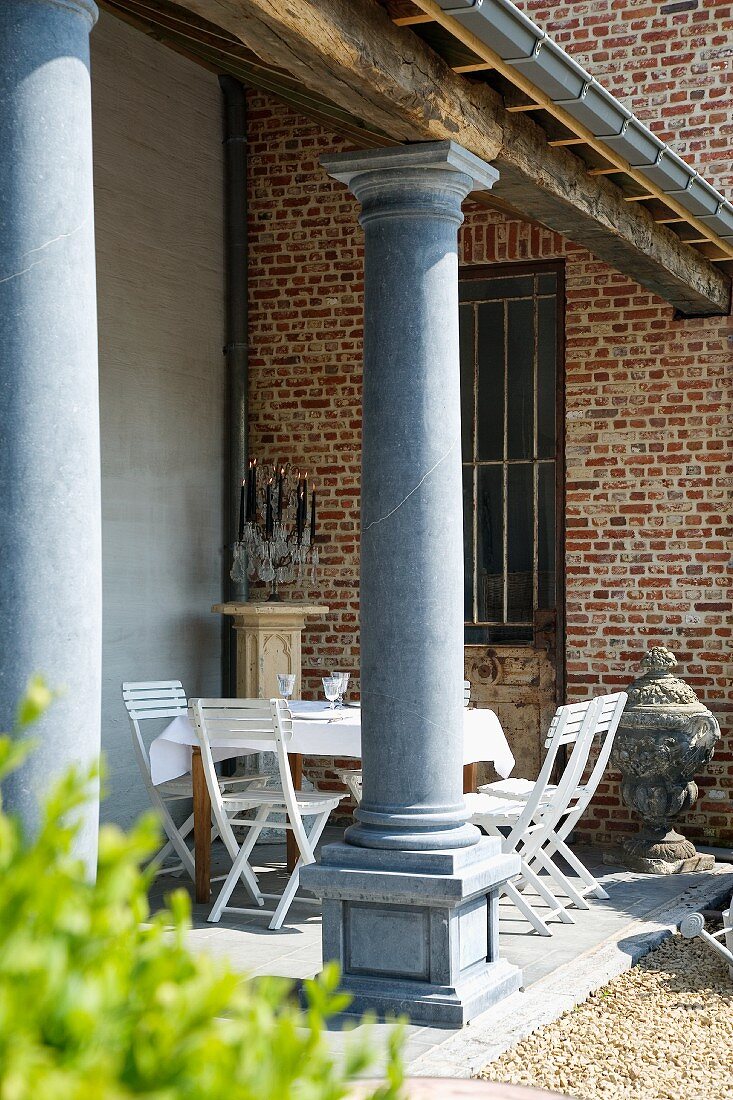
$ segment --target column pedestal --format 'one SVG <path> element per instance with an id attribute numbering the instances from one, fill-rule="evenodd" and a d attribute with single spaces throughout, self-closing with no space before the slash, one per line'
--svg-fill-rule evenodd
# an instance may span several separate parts
<path id="1" fill-rule="evenodd" d="M 518 988 L 521 976 L 517 968 L 498 956 L 498 887 L 518 870 L 517 857 L 502 855 L 499 840 L 485 837 L 475 845 L 450 851 L 401 851 L 379 852 L 346 844 L 332 844 L 323 848 L 320 863 L 303 869 L 300 880 L 323 899 L 323 958 L 339 961 L 343 986 L 353 998 L 349 1013 L 376 1012 L 380 1017 L 406 1013 L 413 1022 L 437 1027 L 458 1028 Z"/>
<path id="2" fill-rule="evenodd" d="M 217 603 L 212 608 L 213 612 L 233 616 L 233 625 L 237 635 L 237 697 L 242 698 L 273 698 L 279 695 L 277 673 L 296 674 L 294 698 L 301 697 L 301 637 L 307 617 L 324 616 L 330 610 L 327 606 L 304 602 L 275 603 L 263 601 Z"/>
<path id="3" fill-rule="evenodd" d="M 497 902 L 500 885 L 519 871 L 519 857 L 501 855 L 499 842 L 484 839 L 467 818 L 463 792 L 463 553 L 457 231 L 462 221 L 461 203 L 472 190 L 491 188 L 499 173 L 450 141 L 335 155 L 321 162 L 330 174 L 348 185 L 362 206 L 359 219 L 365 231 L 364 351 L 360 587 L 363 798 L 343 844 L 324 847 L 320 863 L 301 870 L 302 884 L 323 898 L 323 957 L 340 961 L 344 989 L 355 997 L 355 1009 L 406 1013 L 415 1021 L 448 1027 L 459 1026 L 520 985 L 519 971 L 497 957 Z"/>

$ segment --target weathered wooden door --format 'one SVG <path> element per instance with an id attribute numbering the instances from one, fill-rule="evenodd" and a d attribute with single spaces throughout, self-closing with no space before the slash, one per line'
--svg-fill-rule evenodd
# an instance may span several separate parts
<path id="1" fill-rule="evenodd" d="M 462 269 L 460 292 L 465 571 L 465 669 L 477 704 L 497 711 L 517 761 L 516 774 L 534 778 L 540 767 L 543 736 L 563 689 L 563 401 L 562 397 L 564 293 L 562 264 L 506 265 Z"/>

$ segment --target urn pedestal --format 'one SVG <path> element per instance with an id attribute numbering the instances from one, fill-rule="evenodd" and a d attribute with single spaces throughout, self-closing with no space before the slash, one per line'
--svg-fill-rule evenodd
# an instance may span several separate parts
<path id="1" fill-rule="evenodd" d="M 651 649 L 642 662 L 642 675 L 627 688 L 629 697 L 614 743 L 612 763 L 622 774 L 622 795 L 626 805 L 640 815 L 643 825 L 641 831 L 622 842 L 621 859 L 631 869 L 657 875 L 708 870 L 715 864 L 712 856 L 698 854 L 693 844 L 673 828 L 672 821 L 677 815 L 689 809 L 697 799 L 698 789 L 693 776 L 710 761 L 720 732 L 717 720 L 697 698 L 693 690 L 671 672 L 677 663 L 673 654 L 663 646 Z"/>
<path id="2" fill-rule="evenodd" d="M 329 610 L 328 606 L 307 602 L 237 601 L 213 605 L 212 612 L 234 617 L 233 623 L 237 636 L 237 696 L 241 698 L 273 698 L 279 695 L 277 673 L 293 673 L 296 677 L 293 698 L 301 697 L 301 637 L 306 617 L 325 616 Z"/>

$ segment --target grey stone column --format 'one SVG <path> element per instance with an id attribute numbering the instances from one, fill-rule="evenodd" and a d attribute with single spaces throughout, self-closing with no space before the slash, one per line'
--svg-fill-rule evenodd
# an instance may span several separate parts
<path id="1" fill-rule="evenodd" d="M 30 675 L 38 672 L 63 693 L 33 732 L 38 747 L 22 769 L 3 785 L 3 802 L 32 829 L 37 823 L 39 802 L 54 778 L 74 762 L 86 768 L 99 753 L 101 628 L 100 474 L 89 37 L 98 12 L 91 0 L 4 0 L 0 5 L 0 542 L 0 729 L 12 727 L 16 704 Z M 98 806 L 95 798 L 84 812 L 78 850 L 92 872 L 96 861 Z"/>
<path id="2" fill-rule="evenodd" d="M 501 856 L 497 841 L 485 839 L 467 821 L 462 789 L 463 684 L 463 522 L 462 517 L 457 232 L 462 221 L 461 204 L 470 191 L 492 187 L 498 172 L 451 141 L 330 156 L 321 162 L 328 173 L 347 184 L 361 204 L 360 221 L 365 231 L 365 324 L 360 592 L 363 800 L 344 844 L 325 848 L 320 866 L 305 869 L 303 881 L 323 898 L 324 957 L 337 957 L 356 1008 L 406 1011 L 416 1020 L 455 1027 L 518 985 L 519 973 L 497 958 L 495 909 L 498 887 L 515 870 L 516 858 Z"/>

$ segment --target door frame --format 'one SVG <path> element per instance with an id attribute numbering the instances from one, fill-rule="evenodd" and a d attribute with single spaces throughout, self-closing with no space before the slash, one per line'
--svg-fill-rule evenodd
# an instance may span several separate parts
<path id="1" fill-rule="evenodd" d="M 564 703 L 566 698 L 566 591 L 565 564 L 566 528 L 566 483 L 567 479 L 566 450 L 566 347 L 565 337 L 566 317 L 566 265 L 564 259 L 535 261 L 511 261 L 487 264 L 459 264 L 459 281 L 468 279 L 497 278 L 507 274 L 512 276 L 554 272 L 557 276 L 557 333 L 556 356 L 557 368 L 556 391 L 555 515 L 556 525 L 555 551 L 556 559 L 556 634 L 555 657 L 555 704 Z"/>

